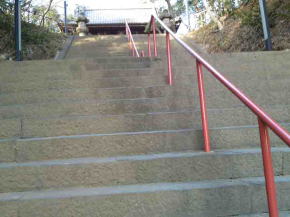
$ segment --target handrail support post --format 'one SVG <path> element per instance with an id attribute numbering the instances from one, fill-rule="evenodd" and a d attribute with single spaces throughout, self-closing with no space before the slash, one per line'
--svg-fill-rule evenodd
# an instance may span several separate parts
<path id="1" fill-rule="evenodd" d="M 148 34 L 148 57 L 151 57 L 152 56 L 151 51 L 151 40 L 150 31 Z"/>
<path id="2" fill-rule="evenodd" d="M 271 152 L 270 139 L 267 126 L 259 117 L 258 119 L 260 137 L 262 153 L 264 170 L 265 181 L 267 196 L 269 213 L 269 217 L 279 217 L 278 203 L 277 200 L 276 188 L 274 174 L 273 164 Z"/>
<path id="3" fill-rule="evenodd" d="M 171 85 L 173 84 L 172 66 L 171 48 L 170 36 L 169 32 L 166 31 L 166 51 L 167 55 L 168 71 L 168 84 Z"/>
<path id="4" fill-rule="evenodd" d="M 154 50 L 154 56 L 156 57 L 158 56 L 157 43 L 156 30 L 156 26 L 155 19 L 152 15 L 152 21 L 151 19 L 152 24 L 153 34 Z"/>
<path id="5" fill-rule="evenodd" d="M 197 73 L 198 81 L 198 85 L 200 102 L 201 118 L 202 122 L 202 126 L 204 142 L 204 150 L 205 152 L 209 152 L 211 151 L 210 144 L 210 139 L 208 125 L 208 119 L 206 103 L 206 99 L 204 85 L 204 78 L 202 68 L 202 64 L 200 61 L 196 60 Z"/>

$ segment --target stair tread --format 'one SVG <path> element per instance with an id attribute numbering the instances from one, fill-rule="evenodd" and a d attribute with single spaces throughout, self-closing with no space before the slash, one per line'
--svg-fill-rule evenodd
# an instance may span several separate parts
<path id="1" fill-rule="evenodd" d="M 243 178 L 232 180 L 233 179 L 220 180 L 200 181 L 196 182 L 174 183 L 154 183 L 148 184 L 128 185 L 107 187 L 87 188 L 73 188 L 52 190 L 34 191 L 22 192 L 0 193 L 0 202 L 8 201 L 27 200 L 52 199 L 70 198 L 77 197 L 100 196 L 110 195 L 148 193 L 156 193 L 164 191 L 183 191 L 195 189 L 208 189 L 235 186 L 264 185 L 264 177 L 252 177 L 250 178 Z M 290 176 L 276 176 L 275 179 L 277 184 L 284 183 L 290 183 Z"/>
<path id="2" fill-rule="evenodd" d="M 46 167 L 55 166 L 78 165 L 94 164 L 103 163 L 108 163 L 126 161 L 130 162 L 139 161 L 148 161 L 158 159 L 169 159 L 186 158 L 190 158 L 206 156 L 212 156 L 216 157 L 221 156 L 235 155 L 256 154 L 261 154 L 261 148 L 252 148 L 250 149 L 234 149 L 218 150 L 207 153 L 203 151 L 191 151 L 181 152 L 159 153 L 154 153 L 143 155 L 137 155 L 119 156 L 103 158 L 90 157 L 82 158 L 65 159 L 57 160 L 38 161 L 26 162 L 20 162 L 0 163 L 0 169 L 8 168 L 23 167 Z M 289 153 L 290 149 L 285 145 L 285 147 L 276 147 L 272 148 L 272 153 L 278 153 L 282 152 L 285 153 Z"/>

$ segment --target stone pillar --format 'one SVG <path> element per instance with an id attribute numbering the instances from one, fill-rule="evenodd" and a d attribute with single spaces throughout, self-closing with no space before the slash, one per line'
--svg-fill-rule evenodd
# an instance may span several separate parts
<path id="1" fill-rule="evenodd" d="M 174 21 L 172 16 L 169 14 L 168 10 L 165 9 L 161 14 L 161 16 L 159 17 L 166 25 L 167 26 L 174 32 L 176 32 L 175 21 Z"/>
<path id="2" fill-rule="evenodd" d="M 78 17 L 77 22 L 78 26 L 76 30 L 79 36 L 82 37 L 87 35 L 88 33 L 88 29 L 86 25 L 89 21 L 86 17 L 82 16 L 80 17 Z"/>

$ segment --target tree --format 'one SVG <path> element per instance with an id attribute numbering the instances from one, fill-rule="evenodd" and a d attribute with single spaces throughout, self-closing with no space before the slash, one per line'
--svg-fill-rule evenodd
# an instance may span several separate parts
<path id="1" fill-rule="evenodd" d="M 174 10 L 170 1 L 171 0 L 165 0 L 167 4 L 169 13 L 174 19 L 175 17 L 175 15 Z"/>
<path id="2" fill-rule="evenodd" d="M 49 0 L 49 1 L 48 5 L 46 9 L 42 15 L 41 21 L 40 24 L 42 26 L 44 26 L 45 19 L 47 14 L 50 12 L 53 1 L 54 0 Z"/>
<path id="3" fill-rule="evenodd" d="M 212 21 L 216 23 L 220 31 L 221 30 L 223 29 L 223 25 L 221 21 L 219 19 L 218 15 L 213 9 L 215 1 L 212 1 L 211 5 L 208 1 L 209 0 L 202 0 L 203 4 L 204 8 L 205 7 L 207 15 L 208 14 Z"/>

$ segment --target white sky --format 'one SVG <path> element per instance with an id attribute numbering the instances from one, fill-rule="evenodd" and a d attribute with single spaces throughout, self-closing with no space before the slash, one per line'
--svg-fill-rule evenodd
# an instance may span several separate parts
<path id="1" fill-rule="evenodd" d="M 77 5 L 81 5 L 91 9 L 110 8 L 128 8 L 137 7 L 143 4 L 139 4 L 144 0 L 66 0 L 68 5 L 68 10 L 69 14 L 73 14 L 74 11 Z M 55 0 L 55 3 L 58 7 L 61 14 L 63 13 L 63 9 L 60 7 L 63 7 L 64 3 L 64 0 Z M 48 0 L 37 0 L 45 3 Z"/>
<path id="2" fill-rule="evenodd" d="M 108 8 L 130 8 L 137 7 L 143 5 L 142 2 L 146 2 L 146 0 L 66 0 L 68 5 L 68 14 L 73 14 L 76 7 L 78 5 L 87 6 L 85 7 L 93 9 Z M 64 0 L 54 0 L 54 5 L 57 5 L 58 10 L 60 14 L 61 14 L 65 13 L 63 12 Z M 48 0 L 35 0 L 36 3 L 43 4 L 47 4 Z M 162 4 L 166 2 L 163 0 L 159 0 Z M 177 0 L 171 0 L 174 2 Z M 150 7 L 153 4 L 149 4 Z"/>

